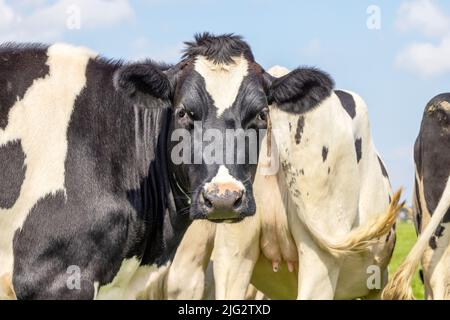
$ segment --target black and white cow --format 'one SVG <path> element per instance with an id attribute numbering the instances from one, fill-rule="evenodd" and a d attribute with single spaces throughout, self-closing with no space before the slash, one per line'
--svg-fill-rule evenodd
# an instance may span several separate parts
<path id="1" fill-rule="evenodd" d="M 158 289 L 177 248 L 192 219 L 208 219 L 216 222 L 240 220 L 255 213 L 252 185 L 257 163 L 233 161 L 244 154 L 249 158 L 250 144 L 237 151 L 231 162 L 206 163 L 201 146 L 208 143 L 195 129 L 195 123 L 220 132 L 241 129 L 245 134 L 253 129 L 267 128 L 268 103 L 273 100 L 281 103 L 302 100 L 306 105 L 314 104 L 328 94 L 327 83 L 316 70 L 297 70 L 275 81 L 255 62 L 250 48 L 240 37 L 231 35 L 215 36 L 205 33 L 188 43 L 182 61 L 174 66 L 161 66 L 149 61 L 131 64 L 105 60 L 89 50 L 62 44 L 48 46 L 6 44 L 0 48 L 0 298 L 42 299 L 51 298 L 69 299 L 159 297 Z M 201 160 L 173 162 L 173 150 L 180 152 L 172 134 L 178 130 L 187 131 L 190 135 L 189 149 L 181 151 L 183 158 Z"/>
<path id="2" fill-rule="evenodd" d="M 385 290 L 383 297 L 393 299 L 412 299 L 413 295 L 409 284 L 421 259 L 427 299 L 441 300 L 450 298 L 450 182 L 449 178 L 450 172 L 450 157 L 447 153 L 450 148 L 450 93 L 439 95 L 431 100 L 427 105 L 424 112 L 420 132 L 415 143 L 414 154 L 415 165 L 414 212 L 416 231 L 420 235 L 417 242 L 404 262 L 399 268 Z"/>

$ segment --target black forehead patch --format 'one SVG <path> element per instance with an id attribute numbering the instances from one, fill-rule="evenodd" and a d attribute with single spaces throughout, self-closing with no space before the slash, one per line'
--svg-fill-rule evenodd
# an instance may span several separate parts
<path id="1" fill-rule="evenodd" d="M 14 141 L 0 147 L 0 208 L 4 209 L 8 209 L 12 208 L 19 197 L 22 184 L 25 178 L 26 168 L 25 163 L 25 155 L 20 141 Z"/>
<path id="2" fill-rule="evenodd" d="M 233 104 L 232 108 L 236 110 L 241 114 L 241 118 L 244 119 L 248 117 L 255 116 L 255 112 L 261 111 L 265 106 L 266 108 L 268 104 L 266 96 L 257 77 L 253 74 L 248 74 L 250 75 L 246 75 L 241 83 L 237 96 Z"/>
<path id="3" fill-rule="evenodd" d="M 359 163 L 362 157 L 362 138 L 359 138 L 355 140 L 355 149 L 357 158 L 357 162 Z"/>
<path id="4" fill-rule="evenodd" d="M 43 78 L 49 74 L 49 68 L 46 63 L 48 58 L 47 53 L 47 47 L 39 45 L 25 45 L 7 44 L 0 47 L 0 129 L 5 129 L 8 123 L 8 118 L 9 112 L 18 99 L 22 99 L 26 92 L 36 79 Z"/>
<path id="5" fill-rule="evenodd" d="M 209 106 L 213 104 L 213 100 L 206 89 L 206 85 L 205 80 L 198 72 L 192 69 L 188 69 L 190 70 L 185 71 L 183 75 L 182 80 L 178 83 L 178 87 L 176 91 L 175 102 L 177 106 L 181 104 L 190 112 L 194 112 L 194 118 L 198 119 L 197 116 L 201 116 L 203 112 L 210 112 Z"/>
<path id="6" fill-rule="evenodd" d="M 356 104 L 353 96 L 350 94 L 346 92 L 338 90 L 335 91 L 335 92 L 339 99 L 343 107 L 352 119 L 356 118 Z"/>
<path id="7" fill-rule="evenodd" d="M 254 62 L 254 58 L 249 45 L 245 42 L 241 36 L 230 34 L 225 34 L 217 36 L 207 32 L 194 35 L 194 41 L 190 42 L 185 42 L 186 47 L 184 50 L 183 59 L 192 59 L 198 56 L 203 56 L 217 64 L 223 63 L 228 64 L 232 63 L 234 58 L 242 55 L 251 62 Z"/>
<path id="8" fill-rule="evenodd" d="M 379 156 L 377 156 L 381 170 L 384 177 L 389 179 L 389 177 L 388 173 L 384 164 Z"/>

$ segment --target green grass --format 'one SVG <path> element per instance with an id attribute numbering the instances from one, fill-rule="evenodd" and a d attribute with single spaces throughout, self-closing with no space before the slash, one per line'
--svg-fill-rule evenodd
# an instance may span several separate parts
<path id="1" fill-rule="evenodd" d="M 399 222 L 397 225 L 397 240 L 396 245 L 392 259 L 390 265 L 390 274 L 392 274 L 404 260 L 407 255 L 415 243 L 417 239 L 413 223 L 407 222 Z M 417 299 L 424 299 L 424 288 L 417 271 L 413 279 L 412 286 L 414 294 Z"/>

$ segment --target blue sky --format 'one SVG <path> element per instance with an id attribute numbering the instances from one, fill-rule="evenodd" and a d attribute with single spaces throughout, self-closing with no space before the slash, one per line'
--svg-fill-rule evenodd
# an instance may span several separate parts
<path id="1" fill-rule="evenodd" d="M 265 69 L 277 64 L 292 68 L 301 65 L 317 66 L 331 74 L 339 88 L 355 91 L 363 97 L 368 105 L 374 141 L 388 168 L 394 187 L 404 186 L 409 198 L 412 191 L 413 171 L 412 148 L 419 129 L 422 112 L 427 102 L 437 94 L 450 91 L 450 2 L 441 0 L 407 0 L 403 1 L 381 0 L 346 0 L 340 1 L 326 0 L 304 1 L 272 0 L 143 0 L 139 1 L 115 0 L 30 0 L 16 1 L 0 0 L 0 40 L 52 42 L 61 41 L 87 46 L 108 57 L 130 59 L 148 57 L 169 62 L 177 62 L 183 41 L 190 40 L 195 32 L 209 31 L 217 33 L 231 32 L 243 35 L 252 47 L 256 59 Z M 376 5 L 381 15 L 380 29 L 368 29 L 366 22 L 372 16 L 366 12 L 370 5 Z M 70 29 L 66 23 L 76 13 L 80 18 L 80 28 Z"/>

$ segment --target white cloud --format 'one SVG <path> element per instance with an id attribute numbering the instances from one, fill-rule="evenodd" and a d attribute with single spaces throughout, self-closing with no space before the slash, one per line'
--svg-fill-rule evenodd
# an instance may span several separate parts
<path id="1" fill-rule="evenodd" d="M 412 1 L 408 1 L 401 4 L 399 11 L 399 16 L 396 24 L 399 29 L 403 31 L 418 31 L 428 36 L 437 36 L 439 37 L 447 34 L 450 29 L 450 17 L 444 13 L 435 4 L 432 0 L 416 0 Z"/>
<path id="2" fill-rule="evenodd" d="M 415 0 L 402 3 L 400 8 L 397 23 L 398 28 L 403 31 L 419 31 L 424 35 L 430 37 L 437 37 L 438 41 L 418 42 L 412 43 L 402 50 L 396 57 L 396 66 L 400 68 L 424 77 L 429 77 L 438 76 L 450 73 L 450 15 L 447 14 L 431 0 Z"/>
<path id="3" fill-rule="evenodd" d="M 70 19 L 79 12 L 80 30 L 90 30 L 103 27 L 108 27 L 122 23 L 130 19 L 134 16 L 134 12 L 130 5 L 128 0 L 59 0 L 55 2 L 51 2 L 44 0 L 27 0 L 19 4 L 10 4 L 4 0 L 0 0 L 0 17 L 2 17 L 0 24 L 0 41 L 51 41 L 60 40 L 63 36 L 69 30 L 67 26 Z M 76 7 L 76 12 L 69 10 Z"/>
<path id="4" fill-rule="evenodd" d="M 450 73 L 450 37 L 446 37 L 437 45 L 430 43 L 414 43 L 409 46 L 398 54 L 396 61 L 396 65 L 401 68 L 418 74 L 425 77 L 429 77 L 438 76 Z"/>

